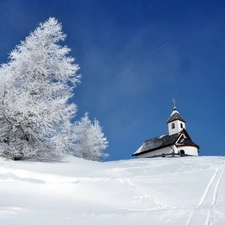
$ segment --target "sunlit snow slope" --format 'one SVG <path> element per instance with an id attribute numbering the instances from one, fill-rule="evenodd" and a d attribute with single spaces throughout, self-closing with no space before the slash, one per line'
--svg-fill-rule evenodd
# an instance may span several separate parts
<path id="1" fill-rule="evenodd" d="M 156 225 L 160 224 L 181 225 L 225 225 L 225 157 L 190 157 L 180 158 L 138 159 L 101 163 L 88 161 L 69 156 L 61 162 L 55 162 L 7 161 L 0 158 L 0 225 L 102 225 Z"/>

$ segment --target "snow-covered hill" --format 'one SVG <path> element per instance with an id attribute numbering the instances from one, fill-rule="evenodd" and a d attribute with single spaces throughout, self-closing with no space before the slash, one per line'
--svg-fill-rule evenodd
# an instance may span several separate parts
<path id="1" fill-rule="evenodd" d="M 75 225 L 137 225 L 150 225 L 166 224 L 175 225 L 225 225 L 225 157 L 200 157 L 145 159 L 136 159 L 103 163 L 88 161 L 73 157 L 69 157 L 60 162 L 7 161 L 0 158 L 0 225 Z"/>

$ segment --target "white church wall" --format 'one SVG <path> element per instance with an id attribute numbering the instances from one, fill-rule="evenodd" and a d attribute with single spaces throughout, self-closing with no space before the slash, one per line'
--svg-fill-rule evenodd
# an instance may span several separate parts
<path id="1" fill-rule="evenodd" d="M 179 146 L 181 147 L 177 147 L 178 154 L 181 150 L 184 150 L 185 152 L 185 154 L 196 156 L 198 156 L 198 151 L 197 147 L 191 146 Z"/>
<path id="2" fill-rule="evenodd" d="M 184 154 L 186 154 L 194 156 L 198 156 L 198 149 L 196 147 L 192 146 L 180 146 L 182 147 L 170 146 L 172 147 L 167 147 L 153 151 L 143 154 L 139 156 L 136 157 L 141 158 L 146 158 L 150 157 L 159 156 L 163 154 L 170 154 L 174 152 L 176 154 L 180 154 L 180 151 L 183 150 L 184 150 Z"/>
<path id="3" fill-rule="evenodd" d="M 178 133 L 184 129 L 184 128 L 186 129 L 185 123 L 179 120 L 178 120 L 168 123 L 168 127 L 169 135 L 174 135 L 172 134 Z M 173 129 L 173 125 L 174 123 L 174 127 Z"/>

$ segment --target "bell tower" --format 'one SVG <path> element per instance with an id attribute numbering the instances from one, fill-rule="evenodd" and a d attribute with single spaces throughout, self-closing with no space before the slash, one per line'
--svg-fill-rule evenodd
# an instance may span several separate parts
<path id="1" fill-rule="evenodd" d="M 172 135 L 178 133 L 184 129 L 185 129 L 185 124 L 186 122 L 176 109 L 176 102 L 174 98 L 173 101 L 172 99 L 174 105 L 173 110 L 173 111 L 170 116 L 168 120 L 167 119 L 168 129 L 169 135 Z"/>

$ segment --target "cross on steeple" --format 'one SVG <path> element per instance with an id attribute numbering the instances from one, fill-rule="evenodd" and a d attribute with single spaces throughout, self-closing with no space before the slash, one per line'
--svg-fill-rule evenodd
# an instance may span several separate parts
<path id="1" fill-rule="evenodd" d="M 174 97 L 172 101 L 174 105 L 174 110 L 176 110 L 176 101 Z"/>

